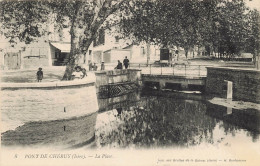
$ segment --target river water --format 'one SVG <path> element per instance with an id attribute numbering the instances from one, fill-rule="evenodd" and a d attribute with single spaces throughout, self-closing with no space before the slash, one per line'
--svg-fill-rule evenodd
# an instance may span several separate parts
<path id="1" fill-rule="evenodd" d="M 230 109 L 225 107 L 212 104 L 204 100 L 197 100 L 202 95 L 196 95 L 193 97 L 182 95 L 183 98 L 155 96 L 150 95 L 148 96 L 141 96 L 137 102 L 125 106 L 114 108 L 108 111 L 98 114 L 96 128 L 96 146 L 100 148 L 104 147 L 113 148 L 158 148 L 181 147 L 206 146 L 210 145 L 217 146 L 221 145 L 226 146 L 233 146 L 242 142 L 248 145 L 260 147 L 259 135 L 260 133 L 260 110 L 256 110 L 252 109 L 248 110 L 240 110 Z"/>
<path id="2" fill-rule="evenodd" d="M 167 95 L 140 95 L 140 93 L 132 93 L 113 98 L 103 99 L 99 99 L 99 112 L 77 117 L 57 121 L 49 120 L 30 122 L 23 124 L 16 128 L 2 133 L 2 145 L 7 146 L 49 146 L 58 145 L 62 148 L 67 148 L 76 145 L 81 148 L 85 146 L 99 149 L 102 148 L 132 148 L 136 149 L 151 148 L 158 148 L 212 146 L 224 146 L 229 147 L 238 146 L 242 142 L 247 146 L 260 147 L 260 142 L 259 138 L 260 132 L 260 110 L 249 109 L 243 110 L 230 109 L 225 107 L 212 104 L 206 101 L 201 94 L 192 95 L 180 94 L 175 94 L 170 97 L 164 97 Z M 16 119 L 12 119 L 4 123 L 15 123 Z"/>

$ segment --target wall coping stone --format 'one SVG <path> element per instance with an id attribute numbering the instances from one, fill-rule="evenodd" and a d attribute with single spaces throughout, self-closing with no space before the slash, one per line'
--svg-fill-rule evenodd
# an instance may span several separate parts
<path id="1" fill-rule="evenodd" d="M 239 71 L 244 71 L 248 72 L 259 73 L 260 75 L 260 70 L 255 69 L 241 68 L 227 67 L 205 67 L 208 69 L 213 69 L 224 70 Z"/>
<path id="2" fill-rule="evenodd" d="M 169 75 L 163 75 L 149 74 L 142 74 L 142 77 L 150 77 L 165 78 L 174 78 L 178 79 L 176 78 L 185 79 L 204 79 L 207 77 L 205 76 L 183 76 Z"/>
<path id="3" fill-rule="evenodd" d="M 101 74 L 107 74 L 111 75 L 111 74 L 111 73 L 115 73 L 116 74 L 112 74 L 112 75 L 116 75 L 118 74 L 116 73 L 120 73 L 120 74 L 117 75 L 122 75 L 121 73 L 125 73 L 128 71 L 141 71 L 141 69 L 116 69 L 114 70 L 100 71 L 94 73 L 98 75 Z"/>
<path id="4" fill-rule="evenodd" d="M 0 87 L 3 89 L 10 89 L 14 88 L 18 89 L 23 88 L 51 88 L 55 87 L 56 88 L 62 87 L 66 87 L 68 88 L 72 86 L 79 86 L 91 84 L 95 84 L 95 80 L 92 78 L 85 78 L 85 79 L 69 81 L 64 81 L 46 82 L 42 82 L 24 83 L 0 83 Z"/>

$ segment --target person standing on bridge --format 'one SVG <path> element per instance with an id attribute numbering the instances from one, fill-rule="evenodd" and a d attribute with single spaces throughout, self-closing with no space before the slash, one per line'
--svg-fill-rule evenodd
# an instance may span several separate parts
<path id="1" fill-rule="evenodd" d="M 129 64 L 129 60 L 127 59 L 127 55 L 123 61 L 125 68 L 126 70 L 128 68 Z"/>

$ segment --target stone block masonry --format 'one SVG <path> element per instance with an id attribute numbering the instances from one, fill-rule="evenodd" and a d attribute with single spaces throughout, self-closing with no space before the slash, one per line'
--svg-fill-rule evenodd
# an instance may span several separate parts
<path id="1" fill-rule="evenodd" d="M 96 82 L 97 94 L 102 93 L 102 88 L 111 85 L 129 83 L 133 83 L 137 85 L 137 86 L 141 86 L 141 70 L 133 69 L 123 69 L 121 70 L 115 70 L 103 71 L 95 72 L 96 80 Z"/>
<path id="2" fill-rule="evenodd" d="M 98 87 L 104 85 L 112 84 L 114 83 L 131 82 L 136 82 L 138 85 L 140 80 L 141 82 L 141 70 L 133 69 L 121 69 L 123 70 L 118 70 L 100 71 L 95 73 L 96 77 L 96 86 Z"/>
<path id="3" fill-rule="evenodd" d="M 219 97 L 223 97 L 226 98 L 227 90 L 227 81 L 231 81 L 233 84 L 233 100 L 239 100 L 257 103 L 260 103 L 260 71 L 255 70 L 251 69 L 226 68 L 223 67 L 207 67 L 206 93 L 214 95 Z"/>

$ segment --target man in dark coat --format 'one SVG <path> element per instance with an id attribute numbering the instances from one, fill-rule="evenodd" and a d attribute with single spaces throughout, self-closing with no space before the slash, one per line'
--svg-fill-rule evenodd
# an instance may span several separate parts
<path id="1" fill-rule="evenodd" d="M 129 60 L 127 59 L 127 55 L 123 61 L 125 68 L 126 70 L 128 68 L 129 64 Z"/>

